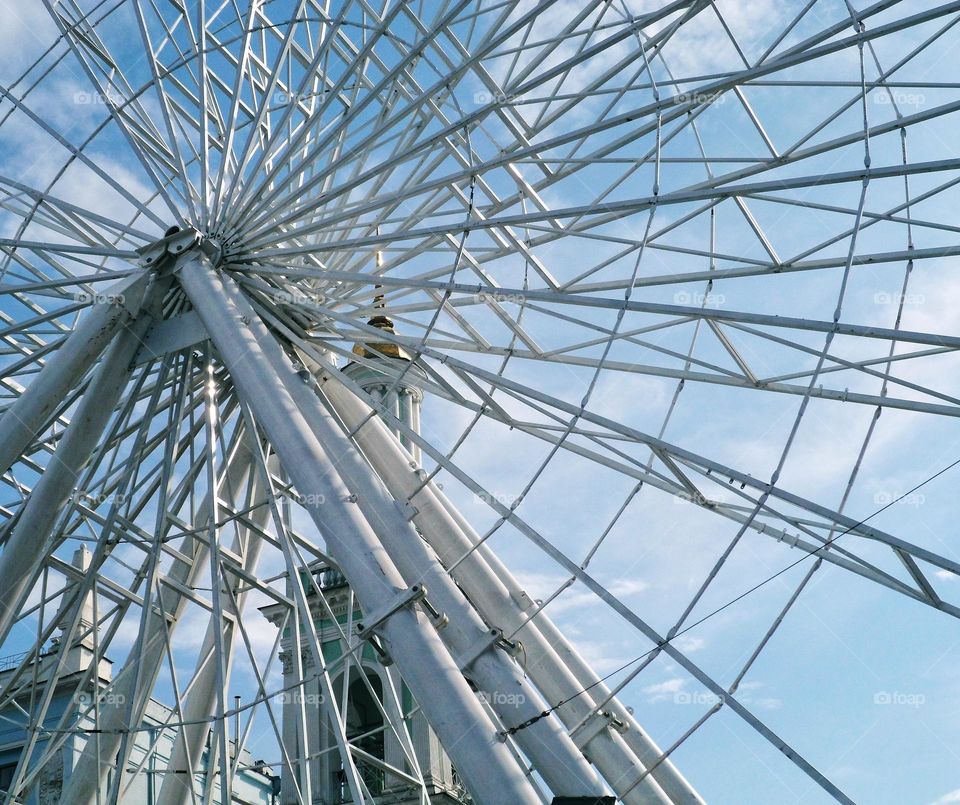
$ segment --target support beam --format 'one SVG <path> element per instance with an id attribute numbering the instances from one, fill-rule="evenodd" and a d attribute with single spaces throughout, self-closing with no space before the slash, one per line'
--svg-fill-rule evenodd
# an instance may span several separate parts
<path id="1" fill-rule="evenodd" d="M 515 638 L 523 642 L 527 656 L 526 670 L 549 701 L 571 700 L 557 712 L 569 727 L 589 718 L 608 692 L 566 639 L 551 624 L 549 637 L 540 628 L 550 621 L 541 613 L 534 622 L 524 625 L 525 613 L 537 607 L 502 563 L 483 545 L 457 567 L 453 575 L 487 622 L 509 634 L 520 628 Z M 324 395 L 349 429 L 357 429 L 354 438 L 397 501 L 410 500 L 416 510 L 413 520 L 443 562 L 455 560 L 472 548 L 479 538 L 432 483 L 423 487 L 417 470 L 380 417 L 344 386 L 336 371 L 324 370 L 320 377 Z M 646 803 L 661 789 L 668 802 L 694 805 L 703 801 L 668 759 L 655 768 L 639 787 L 628 793 L 637 778 L 660 757 L 662 751 L 615 699 L 605 707 L 630 728 L 622 736 L 611 729 L 600 730 L 584 745 L 584 753 L 598 768 L 614 789 L 625 793 L 625 803 Z"/>
<path id="2" fill-rule="evenodd" d="M 10 406 L 0 418 L 0 474 L 6 473 L 33 441 L 48 425 L 52 414 L 100 355 L 120 328 L 129 324 L 141 306 L 150 276 L 144 272 L 123 280 L 104 292 L 105 301 L 94 304 L 80 320 L 77 326 L 28 387 Z"/>
<path id="3" fill-rule="evenodd" d="M 440 634 L 467 675 L 480 691 L 488 692 L 490 705 L 507 726 L 539 716 L 548 707 L 520 667 L 491 640 L 490 629 L 444 569 L 433 550 L 420 536 L 357 448 L 328 413 L 320 409 L 304 412 L 311 427 L 330 452 L 338 471 L 357 496 L 359 507 L 406 581 L 426 586 L 432 606 L 445 614 L 450 621 Z M 517 736 L 518 742 L 555 795 L 597 796 L 604 793 L 603 786 L 557 718 L 552 716 L 537 721 Z M 477 644 L 484 644 L 484 651 L 476 651 Z"/>
<path id="4" fill-rule="evenodd" d="M 131 328 L 121 332 L 116 336 L 91 380 L 51 460 L 25 503 L 0 555 L 0 642 L 6 638 L 31 587 L 34 578 L 50 545 L 50 535 L 64 506 L 74 491 L 74 486 L 103 433 L 129 379 L 130 364 L 150 319 L 143 318 Z M 125 317 L 108 309 L 91 318 L 101 322 L 100 314 L 109 316 L 115 330 Z M 30 414 L 53 410 L 53 403 L 32 408 Z M 32 439 L 20 430 L 12 438 Z M 87 333 L 87 328 L 78 328 L 74 335 Z M 18 421 L 20 428 L 30 427 Z M 39 400 L 46 402 L 45 394 Z"/>
<path id="5" fill-rule="evenodd" d="M 206 747 L 212 718 L 216 710 L 216 686 L 219 682 L 215 660 L 215 630 L 223 629 L 223 651 L 227 661 L 226 677 L 229 681 L 233 648 L 238 639 L 237 624 L 222 620 L 217 613 L 211 613 L 191 684 L 191 689 L 183 709 L 183 728 L 178 730 L 156 805 L 185 805 L 192 800 L 193 773 L 200 769 L 201 755 Z M 249 516 L 257 528 L 243 527 L 232 548 L 233 553 L 243 557 L 243 570 L 250 574 L 255 572 L 263 542 L 258 530 L 265 528 L 270 518 L 270 507 L 264 503 L 250 511 Z M 228 572 L 222 586 L 221 600 L 235 599 L 239 615 L 250 588 L 249 584 L 242 592 L 243 582 L 240 576 Z M 255 473 L 251 479 L 251 500 L 259 500 L 266 489 L 259 475 Z M 215 765 L 212 753 L 207 762 L 207 767 L 212 769 Z M 226 587 L 228 582 L 233 590 L 228 593 Z M 212 751 L 216 751 L 216 744 L 211 744 Z"/>
<path id="6" fill-rule="evenodd" d="M 367 612 L 386 608 L 408 586 L 356 505 L 353 491 L 345 484 L 325 446 L 316 437 L 301 410 L 321 406 L 319 399 L 301 382 L 279 344 L 250 305 L 234 281 L 213 268 L 209 260 L 196 250 L 180 260 L 177 269 L 179 281 L 209 332 L 236 387 L 267 436 L 295 487 L 307 500 L 306 508 L 325 538 L 330 553 L 344 573 Z M 468 787 L 481 803 L 538 803 L 540 798 L 511 754 L 425 615 L 413 607 L 398 610 L 379 628 L 379 636 Z"/>
<path id="7" fill-rule="evenodd" d="M 133 714 L 142 713 L 164 661 L 167 631 L 173 633 L 190 599 L 183 591 L 192 590 L 196 580 L 206 564 L 209 548 L 203 540 L 189 534 L 179 551 L 190 559 L 175 558 L 166 576 L 167 583 L 161 583 L 162 606 L 151 608 L 140 643 L 139 652 L 132 652 L 114 680 L 113 694 L 99 704 L 99 720 L 102 730 L 98 741 L 87 742 L 62 793 L 59 805 L 97 805 L 97 790 L 104 791 L 108 773 L 115 768 L 127 768 L 126 763 L 118 764 L 116 758 L 127 721 L 128 703 L 133 703 Z M 241 488 L 253 464 L 252 448 L 241 441 L 236 453 L 227 464 L 225 485 Z M 210 509 L 208 492 L 200 506 L 201 515 L 196 530 L 201 530 L 206 526 Z M 128 753 L 133 747 L 133 741 L 127 741 Z"/>

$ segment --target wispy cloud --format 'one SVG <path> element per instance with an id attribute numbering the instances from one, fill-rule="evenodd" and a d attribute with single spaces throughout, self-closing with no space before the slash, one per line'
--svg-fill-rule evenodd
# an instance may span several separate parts
<path id="1" fill-rule="evenodd" d="M 663 682 L 654 684 L 643 688 L 643 692 L 647 695 L 650 702 L 653 703 L 660 701 L 672 700 L 675 694 L 681 691 L 686 683 L 685 680 L 679 677 L 674 677 Z"/>

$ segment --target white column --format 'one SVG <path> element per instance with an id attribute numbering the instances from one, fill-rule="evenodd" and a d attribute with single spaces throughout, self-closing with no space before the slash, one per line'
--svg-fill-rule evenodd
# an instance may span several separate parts
<path id="1" fill-rule="evenodd" d="M 24 391 L 7 409 L 0 418 L 0 474 L 7 472 L 36 437 L 48 426 L 50 418 L 69 392 L 94 363 L 120 328 L 128 324 L 139 309 L 149 282 L 149 274 L 143 273 L 123 280 L 104 293 L 105 301 L 95 304 L 80 318 L 76 327 L 58 348 Z"/>
<path id="2" fill-rule="evenodd" d="M 607 691 L 602 683 L 575 697 L 577 693 L 597 682 L 597 677 L 543 613 L 522 629 L 517 638 L 523 642 L 527 656 L 526 670 L 549 701 L 572 700 L 557 712 L 569 726 L 594 712 Z M 353 394 L 336 378 L 336 371 L 324 368 L 323 392 L 349 430 L 366 421 L 354 437 L 396 500 L 405 500 L 420 487 L 420 477 L 409 457 L 379 417 L 368 417 L 372 409 Z M 452 573 L 487 622 L 509 633 L 522 626 L 527 611 L 535 606 L 506 568 L 484 544 Z M 627 790 L 645 766 L 653 763 L 662 753 L 619 702 L 614 700 L 604 707 L 630 727 L 623 736 L 605 728 L 585 744 L 585 752 L 615 790 Z M 414 521 L 445 563 L 453 562 L 477 543 L 479 537 L 432 482 L 414 497 Z M 659 802 L 702 803 L 698 795 L 670 762 L 665 760 L 624 800 L 629 803 Z"/>
<path id="3" fill-rule="evenodd" d="M 329 551 L 353 587 L 367 616 L 390 608 L 409 587 L 357 507 L 352 493 L 338 471 L 339 455 L 335 462 L 312 430 L 304 411 L 326 415 L 318 398 L 297 375 L 277 341 L 232 280 L 213 270 L 205 257 L 196 252 L 178 266 L 179 280 L 214 342 L 241 397 L 250 408 L 299 492 L 309 498 L 306 506 L 325 539 Z M 431 624 L 417 607 L 403 607 L 383 621 L 377 632 L 452 757 L 466 783 L 481 803 L 539 803 L 539 797 L 502 741 Z"/>
<path id="4" fill-rule="evenodd" d="M 440 563 L 436 555 L 399 510 L 394 499 L 371 470 L 368 463 L 329 414 L 308 416 L 309 425 L 331 449 L 338 471 L 358 496 L 359 506 L 402 575 L 426 586 L 432 605 L 447 615 L 449 623 L 440 634 L 456 658 L 467 658 L 483 640 L 490 643 L 463 671 L 486 694 L 493 709 L 508 727 L 539 716 L 548 707 L 516 663 L 489 641 L 489 629 Z M 518 742 L 554 794 L 572 796 L 601 795 L 604 789 L 597 776 L 555 716 L 539 719 L 517 734 Z M 391 435 L 391 442 L 402 451 L 396 439 Z"/>
<path id="5" fill-rule="evenodd" d="M 102 731 L 99 741 L 88 741 L 61 796 L 60 805 L 93 805 L 96 801 L 96 791 L 104 789 L 108 772 L 116 767 L 116 758 L 130 711 L 135 722 L 140 719 L 164 660 L 167 630 L 173 635 L 189 599 L 177 591 L 177 587 L 190 588 L 205 565 L 209 548 L 200 540 L 188 535 L 179 550 L 183 554 L 192 558 L 189 562 L 176 557 L 167 575 L 174 585 L 160 584 L 160 593 L 165 620 L 160 614 L 161 607 L 153 607 L 148 615 L 146 627 L 140 639 L 139 651 L 133 651 L 116 677 L 112 690 L 114 695 L 100 704 L 99 720 Z M 227 479 L 224 484 L 240 489 L 252 466 L 253 456 L 242 442 L 226 467 Z M 194 524 L 198 530 L 205 528 L 210 509 L 208 491 L 201 505 L 199 522 Z M 127 741 L 127 752 L 133 751 L 134 741 Z"/>
<path id="6" fill-rule="evenodd" d="M 49 546 L 50 534 L 64 506 L 73 492 L 76 481 L 103 433 L 129 377 L 130 362 L 140 342 L 139 338 L 147 323 L 146 319 L 137 326 L 138 332 L 129 330 L 118 334 L 92 378 L 48 465 L 32 490 L 0 554 L 0 640 L 5 638 L 17 615 Z"/>
<path id="7" fill-rule="evenodd" d="M 235 643 L 241 639 L 232 623 L 223 619 L 216 613 L 211 613 L 193 677 L 190 691 L 183 709 L 184 728 L 177 732 L 170 759 L 157 800 L 157 805 L 181 805 L 191 800 L 193 780 L 189 770 L 197 771 L 210 729 L 210 719 L 216 711 L 216 688 L 220 684 L 215 659 L 216 630 L 223 630 L 223 650 L 226 661 L 225 684 L 229 680 Z M 243 571 L 252 574 L 256 571 L 263 540 L 256 531 L 241 526 L 231 550 L 243 558 Z M 248 512 L 248 516 L 257 528 L 264 528 L 270 518 L 270 507 L 265 503 Z M 227 577 L 238 608 L 241 612 L 248 592 L 238 590 L 245 586 L 239 577 L 228 573 Z M 251 478 L 252 500 L 259 500 L 265 491 L 265 485 L 257 472 Z M 207 763 L 207 769 L 215 769 L 217 746 L 214 742 Z M 226 583 L 222 582 L 222 601 L 229 601 Z"/>

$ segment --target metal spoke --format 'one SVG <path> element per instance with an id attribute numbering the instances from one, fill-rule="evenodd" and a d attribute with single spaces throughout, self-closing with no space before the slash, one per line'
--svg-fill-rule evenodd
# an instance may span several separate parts
<path id="1" fill-rule="evenodd" d="M 243 802 L 526 802 L 611 796 L 629 805 L 767 800 L 809 784 L 835 802 L 869 801 L 901 794 L 901 776 L 932 781 L 951 760 L 923 737 L 898 768 L 868 731 L 844 750 L 872 775 L 845 776 L 821 725 L 858 715 L 864 680 L 831 663 L 836 645 L 874 659 L 871 677 L 895 690 L 905 658 L 942 643 L 960 611 L 944 490 L 960 402 L 960 341 L 952 308 L 960 162 L 950 145 L 960 87 L 942 66 L 960 38 L 960 3 L 794 1 L 766 9 L 719 0 L 541 2 L 318 0 L 44 0 L 38 14 L 9 14 L 14 36 L 0 106 L 0 613 L 0 709 L 9 761 L 0 775 L 10 803 L 53 795 L 63 805 L 154 800 L 167 805 Z M 785 718 L 768 717 L 750 689 L 774 687 Z M 670 693 L 707 694 L 699 709 L 679 710 Z M 897 620 L 906 611 L 916 633 L 866 628 Z M 797 683 L 829 671 L 835 690 Z"/>

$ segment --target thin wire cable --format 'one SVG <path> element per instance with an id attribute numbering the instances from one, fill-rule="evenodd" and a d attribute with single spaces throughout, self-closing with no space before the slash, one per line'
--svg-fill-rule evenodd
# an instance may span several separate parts
<path id="1" fill-rule="evenodd" d="M 652 654 L 660 651 L 663 647 L 737 603 L 811 557 L 818 555 L 839 539 L 872 519 L 884 511 L 960 464 L 960 457 L 861 520 L 840 532 L 816 550 L 805 554 L 707 614 L 661 641 L 655 647 L 632 659 L 572 695 L 561 700 L 539 714 L 516 726 L 503 730 L 501 734 L 505 736 L 512 735 L 548 716 L 565 704 L 583 694 Z"/>

